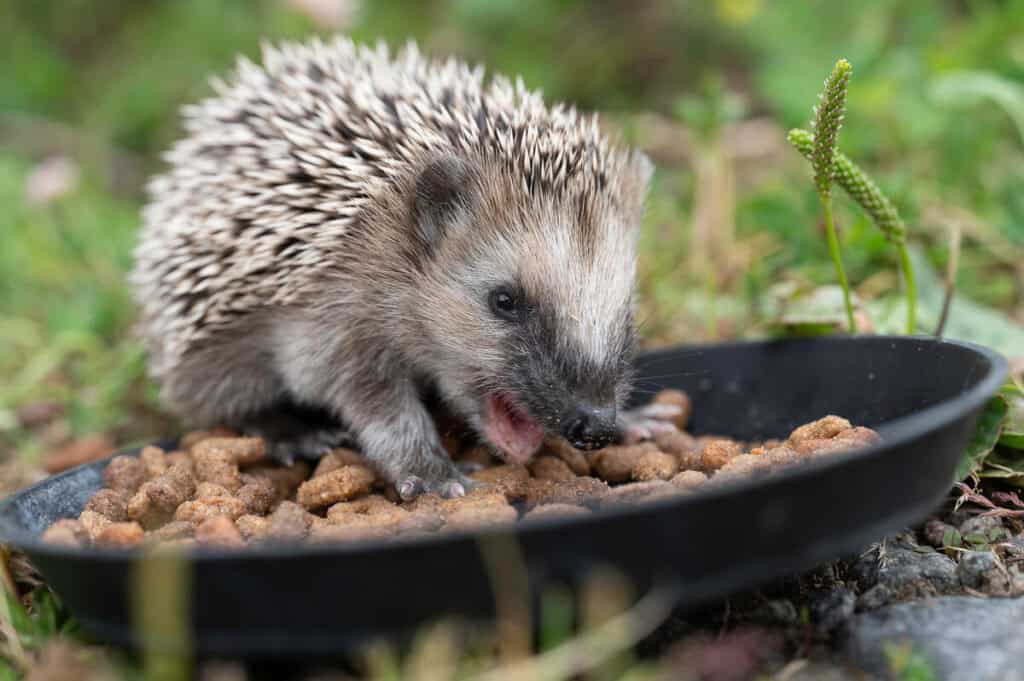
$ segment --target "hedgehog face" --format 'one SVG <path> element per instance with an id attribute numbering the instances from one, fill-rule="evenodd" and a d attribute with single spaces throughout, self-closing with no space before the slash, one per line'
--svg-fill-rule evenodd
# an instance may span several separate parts
<path id="1" fill-rule="evenodd" d="M 559 433 L 580 449 L 606 445 L 617 435 L 616 412 L 626 395 L 634 341 L 632 297 L 635 268 L 635 221 L 599 204 L 579 211 L 579 200 L 551 199 L 516 202 L 527 209 L 507 210 L 509 203 L 492 202 L 496 210 L 465 210 L 441 240 L 427 273 L 430 284 L 420 287 L 415 305 L 424 320 L 444 320 L 420 325 L 425 343 L 420 367 L 436 382 L 444 399 L 508 460 L 524 461 L 535 453 L 547 432 Z M 586 225 L 580 222 L 581 216 L 590 216 Z"/>

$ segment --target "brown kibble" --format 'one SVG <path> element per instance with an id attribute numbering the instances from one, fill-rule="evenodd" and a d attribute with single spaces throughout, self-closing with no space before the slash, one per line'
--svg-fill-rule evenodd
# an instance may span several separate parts
<path id="1" fill-rule="evenodd" d="M 309 534 L 309 539 L 314 543 L 325 543 L 363 541 L 388 538 L 393 536 L 390 528 L 370 523 L 362 523 L 360 524 L 347 524 L 343 525 L 331 524 L 318 525 L 312 528 Z"/>
<path id="2" fill-rule="evenodd" d="M 717 482 L 748 476 L 758 472 L 767 471 L 771 466 L 771 461 L 764 456 L 758 456 L 747 454 L 740 454 L 732 458 L 715 473 L 713 480 Z"/>
<path id="3" fill-rule="evenodd" d="M 86 510 L 94 511 L 114 522 L 122 522 L 128 520 L 127 511 L 127 502 L 123 494 L 117 490 L 109 489 L 99 489 L 87 503 L 85 507 Z"/>
<path id="4" fill-rule="evenodd" d="M 234 523 L 229 518 L 222 516 L 215 516 L 199 524 L 195 530 L 195 540 L 202 545 L 223 548 L 241 548 L 246 544 Z"/>
<path id="5" fill-rule="evenodd" d="M 80 546 L 89 542 L 90 538 L 89 534 L 86 530 L 81 521 L 73 519 L 61 519 L 52 524 L 43 534 L 41 538 L 43 542 L 60 546 Z"/>
<path id="6" fill-rule="evenodd" d="M 320 508 L 356 497 L 369 492 L 375 480 L 375 476 L 372 471 L 364 466 L 348 465 L 302 483 L 297 491 L 297 502 L 307 509 Z"/>
<path id="7" fill-rule="evenodd" d="M 195 495 L 196 499 L 201 500 L 205 500 L 214 498 L 234 496 L 231 491 L 221 485 L 209 482 L 202 482 L 197 485 Z"/>
<path id="8" fill-rule="evenodd" d="M 92 510 L 85 510 L 79 515 L 79 520 L 83 528 L 91 541 L 95 542 L 98 535 L 104 528 L 113 522 Z"/>
<path id="9" fill-rule="evenodd" d="M 224 458 L 231 463 L 239 466 L 262 462 L 266 457 L 267 449 L 265 441 L 258 437 L 210 437 L 202 440 L 194 445 L 191 451 L 192 455 L 197 461 L 201 458 L 213 456 L 217 458 Z"/>
<path id="10" fill-rule="evenodd" d="M 313 516 L 306 511 L 302 506 L 290 501 L 283 501 L 269 517 L 269 524 L 266 535 L 267 539 L 281 541 L 299 541 L 307 536 L 313 523 Z"/>
<path id="11" fill-rule="evenodd" d="M 220 427 L 210 430 L 201 430 L 188 432 L 179 440 L 178 449 L 190 452 L 198 443 L 211 438 L 224 438 L 237 437 L 237 433 L 225 427 Z"/>
<path id="12" fill-rule="evenodd" d="M 270 520 L 266 517 L 251 514 L 247 514 L 238 518 L 235 522 L 235 524 L 241 535 L 247 542 L 257 542 L 263 540 L 266 536 L 269 529 Z"/>
<path id="13" fill-rule="evenodd" d="M 600 501 L 602 507 L 613 506 L 624 503 L 632 503 L 668 497 L 679 493 L 679 489 L 675 485 L 663 480 L 651 480 L 653 481 L 634 482 L 614 487 Z"/>
<path id="14" fill-rule="evenodd" d="M 151 480 L 163 474 L 167 467 L 166 456 L 163 450 L 154 446 L 147 446 L 142 448 L 138 457 L 145 473 L 145 479 Z"/>
<path id="15" fill-rule="evenodd" d="M 50 452 L 44 457 L 43 466 L 48 473 L 53 474 L 87 463 L 100 460 L 112 454 L 115 450 L 114 446 L 106 436 L 96 434 L 82 436 L 59 448 Z"/>
<path id="16" fill-rule="evenodd" d="M 134 494 L 146 479 L 146 473 L 141 463 L 136 457 L 121 455 L 113 458 L 105 468 L 103 476 L 105 486 L 121 492 L 126 495 Z"/>
<path id="17" fill-rule="evenodd" d="M 831 438 L 852 427 L 851 423 L 847 419 L 833 415 L 829 415 L 799 427 L 792 432 L 789 437 L 789 443 L 794 445 L 809 440 L 826 439 Z"/>
<path id="18" fill-rule="evenodd" d="M 680 410 L 679 414 L 669 419 L 679 430 L 685 429 L 689 422 L 690 417 L 692 413 L 692 402 L 688 395 L 683 391 L 672 389 L 666 389 L 659 392 L 652 401 L 652 404 L 659 404 L 670 405 L 676 407 Z"/>
<path id="19" fill-rule="evenodd" d="M 236 495 L 238 499 L 242 501 L 249 513 L 259 515 L 265 515 L 277 500 L 277 491 L 274 485 L 268 478 L 258 478 L 241 486 Z"/>
<path id="20" fill-rule="evenodd" d="M 275 485 L 277 501 L 293 497 L 299 486 L 309 477 L 310 469 L 309 464 L 300 460 L 290 466 L 258 465 L 248 469 L 246 474 L 255 477 L 268 479 Z M 247 478 L 248 483 L 252 481 Z"/>
<path id="21" fill-rule="evenodd" d="M 734 458 L 742 454 L 742 448 L 740 444 L 731 440 L 725 439 L 714 439 L 706 442 L 701 452 L 701 468 L 706 472 L 716 471 L 725 465 Z"/>
<path id="22" fill-rule="evenodd" d="M 144 539 L 145 535 L 142 526 L 136 522 L 118 522 L 111 523 L 102 529 L 94 540 L 95 545 L 116 548 L 129 548 L 139 545 Z"/>
<path id="23" fill-rule="evenodd" d="M 530 480 L 529 470 L 523 464 L 502 464 L 477 471 L 469 475 L 472 479 L 486 483 L 489 487 L 484 488 L 487 493 L 498 492 L 512 499 L 517 499 L 523 495 L 526 483 Z"/>
<path id="24" fill-rule="evenodd" d="M 151 530 L 157 528 L 170 520 L 173 515 L 175 507 L 169 508 L 162 508 L 153 503 L 151 495 L 152 482 L 145 482 L 127 503 L 126 514 L 128 519 L 138 522 L 144 529 Z"/>
<path id="25" fill-rule="evenodd" d="M 610 488 L 606 483 L 593 477 L 585 476 L 579 476 L 570 481 L 562 482 L 534 479 L 529 481 L 523 501 L 526 508 L 532 508 L 539 505 L 558 503 L 572 505 L 586 505 L 594 502 L 607 494 Z"/>
<path id="26" fill-rule="evenodd" d="M 566 462 L 560 458 L 548 455 L 538 456 L 538 458 L 530 464 L 530 471 L 534 478 L 558 481 L 566 481 L 575 479 L 576 475 L 570 468 Z"/>
<path id="27" fill-rule="evenodd" d="M 839 432 L 831 438 L 807 439 L 792 443 L 792 447 L 797 453 L 812 456 L 820 456 L 864 447 L 876 442 L 880 438 L 876 432 L 868 428 L 858 427 Z"/>
<path id="28" fill-rule="evenodd" d="M 175 520 L 189 522 L 197 525 L 213 517 L 224 516 L 233 520 L 245 514 L 247 509 L 242 501 L 234 497 L 228 496 L 220 496 L 199 500 L 186 501 L 178 507 L 173 516 Z"/>
<path id="29" fill-rule="evenodd" d="M 592 467 L 598 477 L 610 483 L 618 483 L 627 481 L 631 479 L 634 466 L 644 454 L 657 451 L 656 446 L 648 441 L 634 445 L 612 446 L 594 452 L 591 458 Z"/>
<path id="30" fill-rule="evenodd" d="M 675 430 L 667 431 L 655 433 L 654 440 L 656 446 L 662 451 L 674 455 L 679 458 L 686 456 L 696 455 L 699 459 L 700 446 L 695 438 L 686 432 Z"/>
<path id="31" fill-rule="evenodd" d="M 554 456 L 564 461 L 576 476 L 588 476 L 592 475 L 591 466 L 584 452 L 574 447 L 562 437 L 548 437 L 540 454 Z"/>
<path id="32" fill-rule="evenodd" d="M 565 517 L 590 515 L 591 511 L 584 507 L 561 503 L 555 503 L 536 506 L 525 514 L 521 520 L 528 521 L 545 518 L 558 517 Z"/>
<path id="33" fill-rule="evenodd" d="M 183 465 L 187 467 L 190 472 L 194 475 L 193 461 L 190 455 L 186 452 L 177 450 L 165 454 L 165 460 L 167 468 L 177 465 Z"/>
<path id="34" fill-rule="evenodd" d="M 332 472 L 344 466 L 353 465 L 366 466 L 368 462 L 357 452 L 348 448 L 337 448 L 322 456 L 312 474 L 313 478 Z"/>
<path id="35" fill-rule="evenodd" d="M 518 514 L 502 493 L 490 493 L 447 500 L 443 511 L 445 519 L 445 529 L 456 530 L 473 529 L 489 525 L 512 523 L 517 520 Z"/>
<path id="36" fill-rule="evenodd" d="M 677 460 L 673 455 L 658 451 L 651 451 L 642 455 L 636 462 L 632 471 L 632 477 L 634 481 L 668 480 L 674 476 L 679 468 Z"/>
<path id="37" fill-rule="evenodd" d="M 220 485 L 233 492 L 241 486 L 239 468 L 227 450 L 218 446 L 202 447 L 208 442 L 222 440 L 218 439 L 214 440 L 204 440 L 197 444 L 192 453 L 196 477 L 200 482 L 209 482 Z"/>
<path id="38" fill-rule="evenodd" d="M 181 521 L 172 521 L 156 529 L 150 533 L 150 537 L 155 540 L 163 542 L 194 537 L 196 527 L 192 523 Z"/>
<path id="39" fill-rule="evenodd" d="M 708 477 L 704 473 L 694 470 L 685 470 L 672 477 L 670 481 L 676 488 L 682 491 L 688 491 L 696 489 L 708 481 Z"/>
<path id="40" fill-rule="evenodd" d="M 191 465 L 180 463 L 173 463 L 156 479 L 146 484 L 146 490 L 148 497 L 155 507 L 167 513 L 172 513 L 179 505 L 192 498 L 196 491 L 196 484 Z"/>

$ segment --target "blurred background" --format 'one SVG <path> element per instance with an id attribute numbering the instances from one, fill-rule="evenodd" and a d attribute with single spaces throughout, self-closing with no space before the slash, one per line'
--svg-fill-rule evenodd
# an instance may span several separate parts
<path id="1" fill-rule="evenodd" d="M 1024 0 L 865 0 L 858 3 L 650 0 L 428 0 L 5 0 L 0 6 L 0 393 L 0 493 L 38 477 L 48 457 L 96 455 L 118 445 L 175 431 L 145 376 L 144 357 L 131 335 L 133 308 L 126 280 L 147 176 L 161 168 L 160 154 L 179 134 L 179 106 L 209 94 L 207 78 L 230 69 L 238 53 L 258 58 L 260 42 L 344 32 L 366 41 L 415 39 L 431 55 L 455 54 L 498 71 L 518 74 L 548 97 L 602 112 L 605 127 L 647 151 L 658 167 L 642 237 L 640 299 L 644 345 L 840 330 L 843 319 L 809 166 L 785 141 L 787 128 L 808 125 L 816 95 L 837 57 L 848 58 L 854 66 L 840 147 L 869 171 L 899 207 L 907 221 L 920 289 L 920 331 L 932 332 L 939 317 L 951 253 L 958 262 L 957 292 L 946 333 L 989 344 L 1014 357 L 1024 353 Z M 837 216 L 847 271 L 856 290 L 862 330 L 903 332 L 905 303 L 896 253 L 855 205 L 837 193 Z"/>

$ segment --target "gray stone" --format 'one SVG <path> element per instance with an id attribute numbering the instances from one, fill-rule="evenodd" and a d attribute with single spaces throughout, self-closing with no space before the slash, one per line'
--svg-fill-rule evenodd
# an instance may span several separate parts
<path id="1" fill-rule="evenodd" d="M 1005 529 L 1001 518 L 993 516 L 988 516 L 976 515 L 965 520 L 959 525 L 959 530 L 962 536 L 973 535 L 983 535 L 988 541 L 993 538 L 997 538 L 1005 533 Z"/>
<path id="2" fill-rule="evenodd" d="M 1011 590 L 1011 583 L 1010 576 L 993 553 L 986 551 L 966 551 L 961 554 L 957 570 L 961 583 L 963 587 L 994 595 L 1008 595 Z"/>
<path id="3" fill-rule="evenodd" d="M 891 605 L 872 612 L 859 614 L 850 621 L 842 647 L 851 664 L 884 678 L 889 678 L 889 669 L 885 650 L 893 645 L 908 644 L 931 665 L 936 679 L 944 681 L 1024 681 L 1024 599 L 982 599 L 960 596 L 949 596 L 934 599 Z"/>
<path id="4" fill-rule="evenodd" d="M 832 632 L 848 620 L 853 615 L 857 602 L 857 598 L 853 592 L 844 588 L 839 588 L 831 591 L 821 593 L 812 598 L 809 605 L 809 612 L 812 622 L 818 630 L 824 633 Z"/>
<path id="5" fill-rule="evenodd" d="M 878 603 L 952 593 L 960 590 L 960 581 L 956 571 L 956 563 L 946 556 L 928 547 L 899 543 L 886 543 L 883 551 L 871 551 L 860 558 L 851 568 L 851 574 L 865 592 L 879 585 L 886 587 L 878 592 L 888 594 L 888 599 Z"/>

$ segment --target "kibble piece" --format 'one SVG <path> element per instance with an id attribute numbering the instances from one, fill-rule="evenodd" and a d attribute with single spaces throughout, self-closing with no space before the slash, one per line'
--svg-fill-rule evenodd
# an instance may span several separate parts
<path id="1" fill-rule="evenodd" d="M 254 481 L 242 485 L 235 496 L 242 501 L 249 513 L 259 515 L 265 515 L 276 501 L 276 489 L 272 482 L 265 478 L 259 478 Z"/>
<path id="2" fill-rule="evenodd" d="M 726 439 L 715 439 L 706 441 L 701 452 L 701 468 L 706 472 L 716 471 L 725 465 L 734 458 L 742 454 L 742 448 L 739 443 Z"/>
<path id="3" fill-rule="evenodd" d="M 642 455 L 636 462 L 632 471 L 632 477 L 634 481 L 668 480 L 677 473 L 679 466 L 676 457 L 660 451 L 651 451 Z"/>
<path id="4" fill-rule="evenodd" d="M 685 470 L 672 477 L 670 481 L 676 488 L 682 491 L 688 491 L 696 489 L 708 481 L 708 477 L 704 473 L 694 470 Z"/>
<path id="5" fill-rule="evenodd" d="M 151 480 L 164 473 L 167 467 L 166 454 L 162 449 L 154 446 L 145 446 L 140 452 L 138 458 L 144 470 L 146 479 Z"/>
<path id="6" fill-rule="evenodd" d="M 297 493 L 297 502 L 308 509 L 320 508 L 353 498 L 369 492 L 376 478 L 372 471 L 364 466 L 349 465 L 307 481 L 301 484 Z"/>
<path id="7" fill-rule="evenodd" d="M 592 473 L 590 464 L 584 452 L 574 447 L 562 437 L 550 437 L 545 442 L 542 453 L 556 457 L 564 461 L 576 476 L 590 476 Z"/>
<path id="8" fill-rule="evenodd" d="M 146 482 L 131 498 L 127 503 L 126 512 L 127 518 L 140 524 L 144 529 L 151 530 L 157 528 L 170 520 L 174 511 L 161 508 L 152 502 L 150 491 L 153 482 Z"/>
<path id="9" fill-rule="evenodd" d="M 221 496 L 198 500 L 186 501 L 178 507 L 173 516 L 175 520 L 190 522 L 194 524 L 199 524 L 212 517 L 223 516 L 233 520 L 245 514 L 247 509 L 242 501 L 232 496 Z"/>
<path id="10" fill-rule="evenodd" d="M 685 429 L 688 424 L 692 411 L 692 402 L 688 395 L 683 391 L 671 389 L 666 389 L 659 392 L 652 401 L 652 404 L 661 405 L 669 405 L 678 409 L 678 413 L 669 419 L 679 430 Z"/>
<path id="11" fill-rule="evenodd" d="M 590 515 L 591 511 L 585 507 L 567 504 L 555 503 L 538 506 L 527 512 L 521 520 L 528 521 L 544 518 L 579 516 Z"/>
<path id="12" fill-rule="evenodd" d="M 367 461 L 357 452 L 348 448 L 337 448 L 322 456 L 312 474 L 311 477 L 317 477 L 334 471 L 344 466 L 351 465 L 367 466 Z"/>
<path id="13" fill-rule="evenodd" d="M 253 542 L 260 541 L 265 538 L 269 529 L 270 522 L 268 518 L 251 514 L 247 514 L 238 518 L 235 522 L 237 528 L 241 535 L 246 541 Z"/>
<path id="14" fill-rule="evenodd" d="M 534 479 L 529 481 L 523 501 L 524 506 L 529 509 L 539 505 L 559 503 L 573 505 L 589 505 L 602 497 L 609 492 L 609 486 L 601 480 L 587 476 L 579 476 L 570 481 L 562 482 Z"/>
<path id="15" fill-rule="evenodd" d="M 560 458 L 548 455 L 542 455 L 532 462 L 530 466 L 530 471 L 534 478 L 558 481 L 566 481 L 575 479 L 576 475 L 570 468 L 566 462 Z"/>
<path id="16" fill-rule="evenodd" d="M 96 512 L 114 522 L 122 522 L 128 520 L 127 511 L 127 502 L 123 494 L 117 490 L 109 489 L 99 489 L 86 504 L 85 509 Z"/>
<path id="17" fill-rule="evenodd" d="M 526 483 L 530 480 L 529 470 L 523 464 L 502 464 L 477 471 L 469 475 L 472 479 L 487 483 L 486 492 L 498 492 L 512 499 L 520 498 L 524 492 Z"/>
<path id="18" fill-rule="evenodd" d="M 196 486 L 195 498 L 199 500 L 204 500 L 221 497 L 227 497 L 234 496 L 231 491 L 219 484 L 208 482 L 201 482 Z"/>
<path id="19" fill-rule="evenodd" d="M 518 514 L 502 493 L 491 493 L 448 500 L 444 508 L 445 524 L 445 530 L 458 530 L 473 529 L 490 525 L 512 523 L 517 520 Z"/>
<path id="20" fill-rule="evenodd" d="M 314 543 L 350 542 L 389 538 L 393 536 L 392 531 L 387 527 L 366 523 L 368 524 L 347 524 L 343 525 L 331 524 L 317 525 L 310 530 L 309 540 Z"/>
<path id="21" fill-rule="evenodd" d="M 288 501 L 283 501 L 269 517 L 269 524 L 266 536 L 269 539 L 281 541 L 299 541 L 307 536 L 313 523 L 313 516 L 306 511 L 301 505 Z"/>
<path id="22" fill-rule="evenodd" d="M 202 447 L 208 440 L 203 440 L 193 450 L 193 456 L 196 478 L 201 482 L 208 482 L 220 485 L 233 492 L 241 486 L 239 468 L 227 451 L 219 447 Z"/>
<path id="23" fill-rule="evenodd" d="M 773 463 L 764 456 L 758 456 L 747 454 L 740 454 L 733 457 L 716 472 L 712 479 L 716 482 L 721 482 L 741 477 L 749 476 L 755 473 L 767 471 Z"/>
<path id="24" fill-rule="evenodd" d="M 79 520 L 83 528 L 91 541 L 95 542 L 98 535 L 106 526 L 110 525 L 112 521 L 94 511 L 89 510 L 85 510 L 79 515 Z"/>
<path id="25" fill-rule="evenodd" d="M 792 432 L 789 437 L 789 443 L 796 444 L 807 440 L 826 439 L 831 438 L 842 432 L 853 427 L 847 419 L 833 415 L 829 415 L 799 427 Z"/>
<path id="26" fill-rule="evenodd" d="M 696 453 L 699 456 L 700 447 L 695 438 L 686 432 L 674 430 L 656 432 L 654 436 L 654 441 L 657 447 L 662 451 L 680 457 Z"/>
<path id="27" fill-rule="evenodd" d="M 274 484 L 277 492 L 277 500 L 287 499 L 293 496 L 300 485 L 309 477 L 310 469 L 309 464 L 302 460 L 294 462 L 291 466 L 280 466 L 258 465 L 247 470 L 247 474 L 256 477 L 267 478 Z"/>
<path id="28" fill-rule="evenodd" d="M 179 449 L 189 452 L 200 442 L 207 439 L 214 438 L 219 438 L 236 437 L 237 433 L 225 427 L 220 427 L 210 430 L 204 430 L 192 431 L 184 435 L 179 442 Z"/>
<path id="29" fill-rule="evenodd" d="M 216 454 L 218 458 L 222 456 L 232 463 L 239 465 L 247 465 L 263 461 L 266 457 L 267 450 L 265 441 L 258 437 L 213 437 L 204 439 L 193 446 L 192 451 L 193 457 L 197 459 Z"/>
<path id="30" fill-rule="evenodd" d="M 172 463 L 162 475 L 147 484 L 147 495 L 154 506 L 163 511 L 171 513 L 181 504 L 192 498 L 196 491 L 196 483 L 191 465 L 182 463 Z"/>
<path id="31" fill-rule="evenodd" d="M 71 519 L 61 519 L 52 524 L 43 534 L 41 538 L 44 542 L 55 545 L 62 546 L 80 546 L 89 542 L 90 538 L 88 533 L 83 525 L 79 520 Z"/>
<path id="32" fill-rule="evenodd" d="M 614 487 L 600 501 L 602 507 L 614 506 L 625 503 L 632 503 L 668 497 L 678 493 L 678 487 L 662 479 L 642 482 L 634 482 Z"/>
<path id="33" fill-rule="evenodd" d="M 240 548 L 246 544 L 235 525 L 229 518 L 222 516 L 217 516 L 204 521 L 195 528 L 195 538 L 198 543 L 203 545 L 224 548 Z"/>
<path id="34" fill-rule="evenodd" d="M 134 494 L 146 479 L 146 473 L 141 463 L 136 457 L 121 455 L 113 458 L 106 466 L 103 476 L 105 486 L 128 495 Z"/>
<path id="35" fill-rule="evenodd" d="M 790 444 L 797 453 L 813 456 L 820 456 L 867 446 L 877 441 L 879 437 L 875 431 L 862 427 L 858 427 L 839 432 L 831 438 L 807 439 Z"/>
<path id="36" fill-rule="evenodd" d="M 116 548 L 129 548 L 139 545 L 144 539 L 145 535 L 142 526 L 135 522 L 119 522 L 109 524 L 101 530 L 94 540 L 95 545 Z"/>
<path id="37" fill-rule="evenodd" d="M 181 521 L 172 521 L 156 529 L 150 533 L 150 537 L 155 540 L 164 542 L 193 537 L 195 533 L 195 527 L 192 523 Z"/>
<path id="38" fill-rule="evenodd" d="M 625 482 L 631 479 L 634 466 L 643 455 L 657 450 L 656 446 L 648 441 L 640 444 L 621 446 L 611 446 L 594 452 L 591 458 L 592 468 L 598 477 L 610 483 L 616 483 Z"/>
<path id="39" fill-rule="evenodd" d="M 167 468 L 177 465 L 183 465 L 187 467 L 190 472 L 194 475 L 193 461 L 191 455 L 186 452 L 177 450 L 165 454 L 165 460 Z"/>

